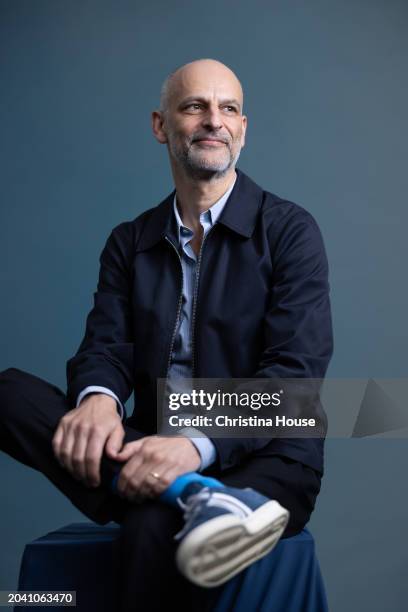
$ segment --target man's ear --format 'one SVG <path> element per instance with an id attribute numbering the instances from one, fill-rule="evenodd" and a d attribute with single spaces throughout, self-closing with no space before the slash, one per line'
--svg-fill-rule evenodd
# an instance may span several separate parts
<path id="1" fill-rule="evenodd" d="M 247 117 L 243 115 L 242 118 L 242 127 L 241 144 L 241 148 L 243 148 L 245 144 L 246 133 L 247 125 Z"/>
<path id="2" fill-rule="evenodd" d="M 151 116 L 152 124 L 152 129 L 155 136 L 159 143 L 163 144 L 167 143 L 167 137 L 164 128 L 164 114 L 160 111 L 153 111 Z"/>

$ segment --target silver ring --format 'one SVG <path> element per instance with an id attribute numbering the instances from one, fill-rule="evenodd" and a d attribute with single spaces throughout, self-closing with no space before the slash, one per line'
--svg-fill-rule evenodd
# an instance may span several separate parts
<path id="1" fill-rule="evenodd" d="M 156 472 L 150 472 L 150 476 L 151 474 L 155 479 L 160 480 L 161 480 L 161 479 L 160 475 Z"/>

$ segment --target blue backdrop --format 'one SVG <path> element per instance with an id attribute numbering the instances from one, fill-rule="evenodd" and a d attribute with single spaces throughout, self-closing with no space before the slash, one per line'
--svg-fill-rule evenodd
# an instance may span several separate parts
<path id="1" fill-rule="evenodd" d="M 77 350 L 96 286 L 99 254 L 112 227 L 159 202 L 173 188 L 166 151 L 152 138 L 149 112 L 158 105 L 159 88 L 166 75 L 181 64 L 204 56 L 219 59 L 234 69 L 243 83 L 248 124 L 247 143 L 238 165 L 264 188 L 300 203 L 315 216 L 323 232 L 330 263 L 336 351 L 329 372 L 330 376 L 391 378 L 406 376 L 408 290 L 405 278 L 407 210 L 407 147 L 408 137 L 407 28 L 408 6 L 404 0 L 339 0 L 223 2 L 60 0 L 0 0 L 0 257 L 0 331 L 1 337 L 0 370 L 17 366 L 65 388 L 65 362 Z M 405 467 L 408 459 L 408 440 L 328 440 L 324 486 L 311 524 L 328 590 L 332 611 L 405 611 L 408 585 L 404 577 L 408 561 L 406 509 L 408 502 Z M 25 542 L 65 523 L 85 519 L 42 476 L 1 454 L 1 506 L 0 589 L 15 589 L 20 558 Z"/>

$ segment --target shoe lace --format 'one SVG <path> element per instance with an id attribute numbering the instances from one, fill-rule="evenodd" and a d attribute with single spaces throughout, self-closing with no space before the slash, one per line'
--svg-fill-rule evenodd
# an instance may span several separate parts
<path id="1" fill-rule="evenodd" d="M 182 529 L 174 537 L 175 541 L 181 539 L 189 530 L 196 516 L 200 510 L 203 501 L 207 501 L 211 498 L 213 491 L 209 487 L 205 487 L 198 492 L 199 493 L 191 494 L 187 499 L 185 504 L 180 497 L 177 497 L 177 502 L 184 511 L 183 516 L 185 523 Z"/>

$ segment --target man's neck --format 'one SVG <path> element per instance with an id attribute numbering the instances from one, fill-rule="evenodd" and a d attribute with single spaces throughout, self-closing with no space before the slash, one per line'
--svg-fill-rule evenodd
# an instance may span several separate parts
<path id="1" fill-rule="evenodd" d="M 222 197 L 230 187 L 235 179 L 236 173 L 233 167 L 227 174 L 219 178 L 210 181 L 206 180 L 194 180 L 187 176 L 175 171 L 173 174 L 177 195 L 177 204 L 180 216 L 183 223 L 194 231 L 198 228 L 200 214 L 207 210 Z"/>

